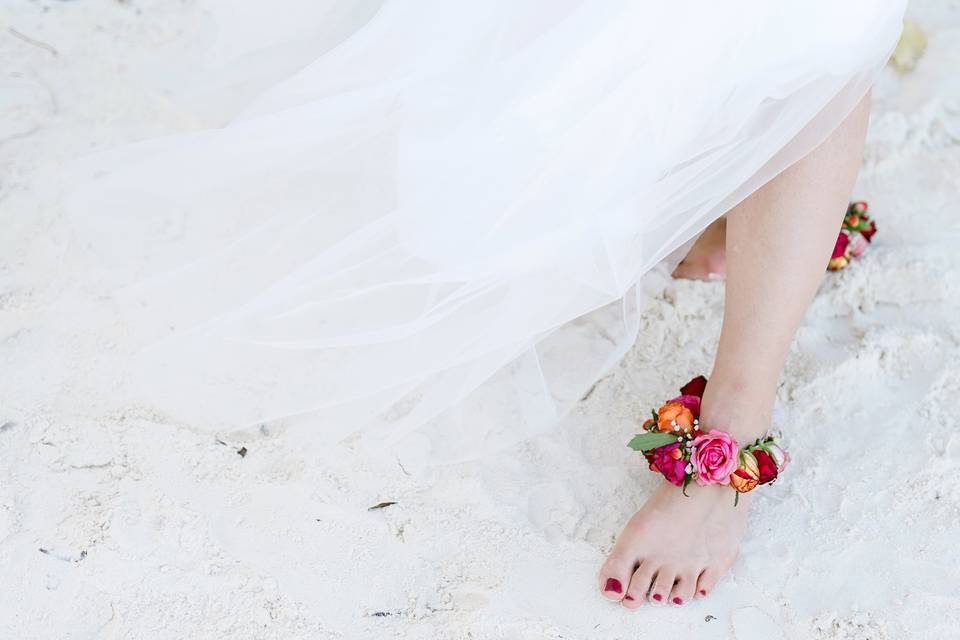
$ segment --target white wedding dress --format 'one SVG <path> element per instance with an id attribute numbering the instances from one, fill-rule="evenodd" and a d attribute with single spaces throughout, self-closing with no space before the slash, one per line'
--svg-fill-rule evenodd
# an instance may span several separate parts
<path id="1" fill-rule="evenodd" d="M 551 0 L 462 2 L 425 0 L 297 2 L 301 15 L 274 28 L 272 41 L 245 49 L 242 35 L 273 24 L 221 2 L 210 5 L 216 35 L 192 63 L 209 73 L 183 100 L 198 112 L 232 114 L 226 126 L 151 140 L 80 160 L 65 204 L 79 236 L 104 268 L 90 277 L 109 291 L 135 348 L 117 364 L 117 396 L 196 427 L 220 430 L 288 420 L 314 427 L 318 438 L 335 440 L 358 431 L 379 440 L 400 438 L 415 428 L 441 429 L 452 439 L 432 438 L 437 456 L 466 450 L 453 434 L 467 434 L 471 448 L 525 436 L 556 422 L 636 338 L 644 274 L 683 247 L 717 217 L 820 143 L 867 92 L 898 39 L 905 2 L 897 0 L 680 2 Z"/>

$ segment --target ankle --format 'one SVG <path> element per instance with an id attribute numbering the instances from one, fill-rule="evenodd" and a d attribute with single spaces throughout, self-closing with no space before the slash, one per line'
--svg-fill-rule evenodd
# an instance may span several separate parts
<path id="1" fill-rule="evenodd" d="M 706 430 L 718 429 L 729 433 L 742 443 L 751 441 L 767 433 L 770 426 L 776 392 L 776 380 L 771 384 L 767 381 L 752 382 L 743 378 L 729 378 L 722 376 L 711 377 L 704 393 L 700 419 L 702 427 Z"/>

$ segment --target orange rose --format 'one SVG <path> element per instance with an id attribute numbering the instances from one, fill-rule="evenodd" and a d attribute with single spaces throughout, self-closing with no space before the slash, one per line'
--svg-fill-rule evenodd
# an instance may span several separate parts
<path id="1" fill-rule="evenodd" d="M 678 435 L 691 433 L 694 426 L 694 417 L 692 412 L 680 402 L 672 401 L 663 405 L 658 411 L 658 431 L 669 433 L 674 433 Z"/>
<path id="2" fill-rule="evenodd" d="M 745 493 L 754 489 L 759 484 L 759 466 L 757 461 L 753 454 L 747 451 L 741 451 L 738 468 L 730 475 L 730 484 L 738 493 Z"/>

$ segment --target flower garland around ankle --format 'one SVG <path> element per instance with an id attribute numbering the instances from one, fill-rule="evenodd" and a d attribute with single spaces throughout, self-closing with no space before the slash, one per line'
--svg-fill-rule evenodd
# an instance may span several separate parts
<path id="1" fill-rule="evenodd" d="M 849 204 L 835 247 L 828 265 L 828 270 L 835 271 L 845 268 L 853 258 L 858 257 L 865 251 L 876 231 L 876 223 L 867 215 L 868 203 L 864 201 L 857 201 Z"/>
<path id="2" fill-rule="evenodd" d="M 790 459 L 788 453 L 778 445 L 775 438 L 769 434 L 741 447 L 730 434 L 717 430 L 705 432 L 700 429 L 699 417 L 701 400 L 707 381 L 702 375 L 691 381 L 680 390 L 681 395 L 669 401 L 652 413 L 653 417 L 644 422 L 642 433 L 636 435 L 628 444 L 631 449 L 642 452 L 649 464 L 649 468 L 683 490 L 685 496 L 687 487 L 693 480 L 699 485 L 728 485 L 735 490 L 734 504 L 738 503 L 740 494 L 751 491 L 759 485 L 772 483 L 785 468 Z"/>

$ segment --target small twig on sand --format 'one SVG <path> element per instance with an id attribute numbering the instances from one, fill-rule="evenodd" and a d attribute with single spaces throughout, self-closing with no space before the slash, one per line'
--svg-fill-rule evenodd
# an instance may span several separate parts
<path id="1" fill-rule="evenodd" d="M 33 38 L 22 33 L 11 27 L 8 27 L 7 31 L 15 37 L 28 44 L 38 47 L 47 51 L 55 57 L 59 57 L 59 52 L 51 45 Z"/>
<path id="2" fill-rule="evenodd" d="M 384 501 L 386 502 L 381 502 L 368 508 L 368 511 L 379 510 L 397 503 L 394 501 Z"/>

